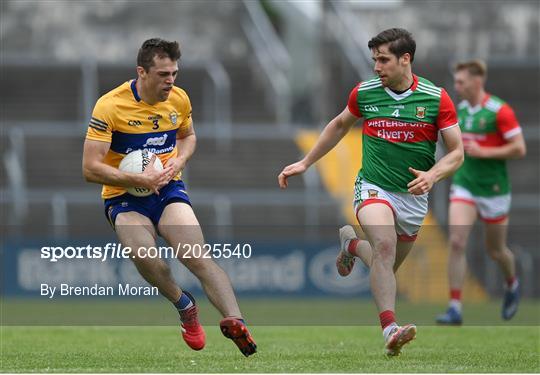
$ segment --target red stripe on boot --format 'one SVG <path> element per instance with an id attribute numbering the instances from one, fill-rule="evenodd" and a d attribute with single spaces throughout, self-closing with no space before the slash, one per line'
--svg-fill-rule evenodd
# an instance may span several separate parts
<path id="1" fill-rule="evenodd" d="M 393 311 L 389 310 L 386 310 L 379 314 L 380 323 L 383 330 L 388 326 L 395 322 L 395 315 Z"/>

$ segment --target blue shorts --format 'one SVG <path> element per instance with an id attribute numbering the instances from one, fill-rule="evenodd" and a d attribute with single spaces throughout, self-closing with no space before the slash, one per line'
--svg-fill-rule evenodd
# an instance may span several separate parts
<path id="1" fill-rule="evenodd" d="M 114 227 L 116 217 L 119 213 L 135 211 L 150 219 L 154 225 L 157 225 L 166 206 L 171 203 L 178 202 L 183 202 L 192 205 L 187 194 L 184 183 L 180 180 L 177 181 L 173 180 L 159 191 L 159 195 L 154 194 L 144 197 L 136 197 L 128 193 L 119 196 L 104 200 L 105 210 L 105 214 L 110 224 Z"/>

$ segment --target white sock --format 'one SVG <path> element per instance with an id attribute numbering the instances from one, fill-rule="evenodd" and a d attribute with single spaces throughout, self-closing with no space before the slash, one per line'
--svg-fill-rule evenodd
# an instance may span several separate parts
<path id="1" fill-rule="evenodd" d="M 393 322 L 395 323 L 392 323 L 385 328 L 384 327 L 383 334 L 384 340 L 387 341 L 388 339 L 388 337 L 395 327 L 398 327 L 397 323 Z"/>
<path id="2" fill-rule="evenodd" d="M 460 300 L 455 299 L 451 299 L 449 303 L 449 307 L 450 307 L 456 310 L 460 313 L 461 313 L 462 309 L 462 304 Z"/>

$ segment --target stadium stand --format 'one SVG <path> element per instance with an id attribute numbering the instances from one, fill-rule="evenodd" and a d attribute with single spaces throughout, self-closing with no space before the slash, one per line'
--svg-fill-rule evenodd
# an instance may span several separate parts
<path id="1" fill-rule="evenodd" d="M 2 53 L 0 83 L 1 121 L 0 144 L 4 160 L 11 154 L 21 158 L 24 185 L 18 193 L 24 194 L 29 208 L 17 224 L 32 230 L 23 235 L 38 235 L 50 230 L 49 226 L 67 221 L 73 234 L 83 233 L 89 221 L 98 234 L 108 235 L 110 231 L 103 217 L 98 187 L 85 183 L 80 170 L 82 145 L 89 107 L 98 96 L 134 76 L 134 58 L 142 39 L 157 35 L 181 41 L 184 59 L 177 85 L 186 89 L 192 101 L 196 129 L 200 131 L 198 149 L 187 170 L 186 181 L 202 226 L 230 225 L 238 230 L 249 225 L 301 226 L 322 225 L 334 228 L 343 222 L 340 206 L 321 186 L 319 180 L 294 179 L 286 196 L 277 189 L 276 176 L 282 166 L 299 158 L 300 152 L 294 139 L 299 124 L 283 124 L 271 98 L 276 95 L 268 81 L 273 79 L 257 57 L 257 44 L 247 37 L 245 23 L 256 24 L 243 2 L 153 2 L 155 9 L 162 9 L 163 27 L 134 29 L 132 25 L 145 23 L 145 13 L 140 8 L 144 2 L 118 2 L 106 8 L 82 6 L 83 2 L 74 2 L 53 12 L 41 2 L 4 1 L 2 7 L 10 13 L 9 20 L 2 14 Z M 450 62 L 462 57 L 477 56 L 486 58 L 490 67 L 488 89 L 513 104 L 527 136 L 528 152 L 527 159 L 509 163 L 515 193 L 512 219 L 515 224 L 539 225 L 538 193 L 540 184 L 537 176 L 540 140 L 538 132 L 540 94 L 537 85 L 515 84 L 525 82 L 539 83 L 538 44 L 532 42 L 529 30 L 538 30 L 540 21 L 527 15 L 528 24 L 516 25 L 507 20 L 513 12 L 525 12 L 528 2 L 519 1 L 489 10 L 494 14 L 487 18 L 501 21 L 478 25 L 472 20 L 484 10 L 480 4 L 465 8 L 461 2 L 448 2 L 444 21 L 427 1 L 396 2 L 396 8 L 372 8 L 344 2 L 342 6 L 360 21 L 369 36 L 387 25 L 386 12 L 401 11 L 404 28 L 410 28 L 422 45 L 416 58 L 416 71 L 445 87 L 451 87 Z M 342 109 L 347 93 L 359 78 L 338 41 L 329 38 L 323 59 L 328 70 L 324 96 L 328 113 L 334 114 Z M 1 223 L 17 223 L 14 177 L 4 162 L 1 167 L 2 178 Z M 217 108 L 228 100 L 216 95 L 217 85 L 212 72 L 202 61 L 212 61 L 222 68 L 230 85 L 230 118 L 220 117 Z M 520 238 L 524 254 L 538 248 L 537 237 Z M 20 129 L 24 136 L 23 150 L 13 143 L 14 129 Z M 498 42 L 482 48 L 481 36 L 489 34 Z M 230 141 L 217 131 L 228 123 L 232 126 Z M 85 77 L 84 64 L 96 67 L 93 78 Z M 312 124 L 319 125 L 329 118 L 322 111 Z M 455 23 L 463 26 L 461 34 L 451 34 Z M 303 103 L 311 99 L 311 92 L 295 101 Z M 484 258 L 475 261 L 475 266 L 483 268 Z M 533 264 L 540 266 L 540 257 L 534 255 Z M 529 292 L 540 295 L 539 288 Z M 419 15 L 426 23 L 417 23 Z M 240 22 L 223 22 L 233 18 Z M 476 34 L 469 42 L 466 36 Z"/>

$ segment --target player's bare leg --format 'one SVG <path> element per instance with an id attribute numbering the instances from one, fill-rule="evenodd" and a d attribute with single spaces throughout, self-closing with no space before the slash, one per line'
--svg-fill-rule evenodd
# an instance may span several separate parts
<path id="1" fill-rule="evenodd" d="M 514 256 L 506 244 L 507 237 L 508 219 L 504 221 L 496 224 L 486 223 L 485 230 L 486 248 L 490 257 L 497 262 L 503 272 L 505 279 L 511 278 L 515 276 L 515 261 Z"/>
<path id="2" fill-rule="evenodd" d="M 248 356 L 256 352 L 256 345 L 245 325 L 229 278 L 225 272 L 211 259 L 201 257 L 195 258 L 192 253 L 190 258 L 183 258 L 185 252 L 178 254 L 180 260 L 200 281 L 206 294 L 211 302 L 224 317 L 220 325 L 225 336 L 232 339 L 244 355 Z M 188 245 L 185 251 L 191 246 L 197 244 L 201 246 L 204 245 L 204 238 L 198 221 L 191 207 L 186 203 L 176 202 L 166 206 L 159 223 L 158 228 L 160 233 L 174 249 L 178 248 L 178 244 Z"/>
<path id="3" fill-rule="evenodd" d="M 443 314 L 439 315 L 436 320 L 438 324 L 458 325 L 462 324 L 462 310 L 461 295 L 464 283 L 466 272 L 466 258 L 465 253 L 468 239 L 473 226 L 477 218 L 477 210 L 475 205 L 459 201 L 450 203 L 449 212 L 449 239 L 450 245 L 448 261 L 448 277 L 450 289 L 450 301 L 448 310 Z"/>
<path id="4" fill-rule="evenodd" d="M 512 318 L 517 311 L 519 299 L 519 284 L 516 277 L 515 256 L 506 245 L 507 241 L 508 218 L 499 223 L 486 223 L 485 230 L 486 248 L 490 257 L 497 262 L 503 272 L 506 282 L 505 294 L 503 303 L 502 314 L 503 319 L 508 320 Z"/>
<path id="5" fill-rule="evenodd" d="M 395 231 L 393 211 L 387 205 L 379 203 L 372 203 L 361 208 L 358 213 L 358 219 L 369 241 L 373 252 L 370 273 L 371 289 L 379 312 L 379 316 L 386 344 L 385 348 L 388 355 L 394 356 L 399 355 L 403 346 L 415 338 L 416 334 L 416 326 L 411 324 L 401 327 L 397 325 L 395 317 L 396 280 L 394 272 L 396 257 L 397 236 Z M 402 249 L 407 253 L 406 249 Z"/>
<path id="6" fill-rule="evenodd" d="M 341 249 L 336 260 L 336 264 L 338 272 L 341 276 L 346 276 L 350 274 L 354 265 L 355 257 L 360 258 L 367 268 L 371 268 L 373 253 L 370 243 L 366 240 L 358 238 L 353 227 L 349 225 L 340 228 L 340 235 Z M 397 270 L 411 250 L 414 244 L 414 241 L 397 241 L 396 250 L 396 259 L 393 267 L 394 273 L 398 271 Z"/>
<path id="7" fill-rule="evenodd" d="M 155 245 L 156 233 L 152 222 L 146 217 L 136 212 L 125 212 L 117 215 L 115 222 L 115 230 L 120 241 L 123 245 L 131 248 L 132 252 L 130 256 L 141 276 L 152 285 L 158 288 L 160 294 L 172 302 L 176 302 L 180 296 L 182 292 L 172 277 L 171 271 L 167 263 L 161 259 L 153 259 L 145 256 L 145 250 Z"/>
<path id="8" fill-rule="evenodd" d="M 193 249 L 193 245 L 197 244 L 201 246 L 204 244 L 204 238 L 198 221 L 192 209 L 188 204 L 178 202 L 167 205 L 161 217 L 158 227 L 160 233 L 173 248 L 177 250 L 178 244 L 186 245 L 184 252 L 178 254 L 180 260 L 200 281 L 209 299 L 212 303 L 224 317 L 230 316 L 237 317 L 242 317 L 230 282 L 226 273 L 211 259 L 200 257 L 196 258 L 190 253 L 191 258 L 183 258 L 183 256 L 188 249 Z"/>
<path id="9" fill-rule="evenodd" d="M 399 268 L 408 255 L 412 249 L 414 245 L 415 241 L 404 241 L 398 240 L 396 246 L 396 259 L 393 268 L 394 273 L 396 273 Z"/>
<path id="10" fill-rule="evenodd" d="M 198 321 L 198 309 L 192 296 L 179 288 L 172 276 L 169 265 L 163 259 L 147 257 L 146 249 L 155 246 L 156 232 L 151 220 L 136 212 L 118 213 L 115 222 L 115 229 L 120 240 L 124 245 L 132 248 L 131 258 L 141 275 L 152 285 L 157 287 L 160 293 L 172 302 L 178 310 L 182 324 L 182 336 L 187 345 L 196 350 L 202 350 L 205 345 L 205 333 Z"/>
<path id="11" fill-rule="evenodd" d="M 365 206 L 359 210 L 358 215 L 359 221 L 371 245 L 373 253 L 370 272 L 370 277 L 374 298 L 379 311 L 392 310 L 394 312 L 396 291 L 396 282 L 393 270 L 393 266 L 395 262 L 397 238 L 394 226 L 394 218 L 392 210 L 386 204 L 374 203 Z"/>

